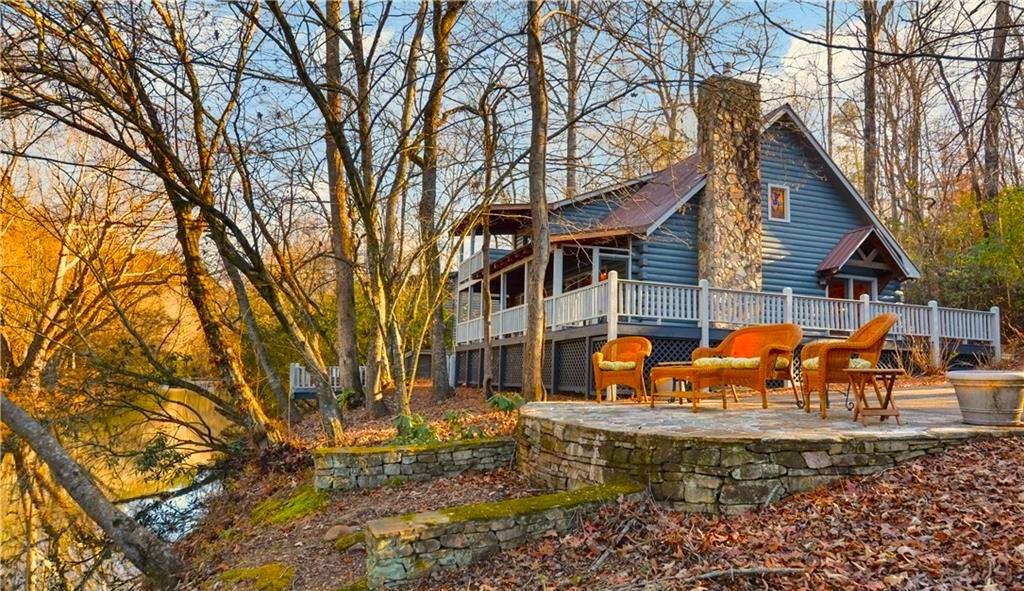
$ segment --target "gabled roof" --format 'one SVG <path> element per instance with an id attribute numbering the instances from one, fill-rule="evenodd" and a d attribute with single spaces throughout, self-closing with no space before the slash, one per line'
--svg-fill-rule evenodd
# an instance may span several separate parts
<path id="1" fill-rule="evenodd" d="M 656 227 L 681 206 L 681 197 L 690 198 L 703 184 L 705 174 L 700 170 L 699 154 L 695 153 L 654 174 L 651 179 L 620 206 L 608 214 L 598 226 L 621 229 L 629 233 L 642 234 L 649 233 L 648 229 Z"/>
<path id="2" fill-rule="evenodd" d="M 776 109 L 766 117 L 766 123 L 763 129 L 767 129 L 783 116 L 787 116 L 797 127 L 800 132 L 854 200 L 871 221 L 880 238 L 892 253 L 905 273 L 907 278 L 916 279 L 920 277 L 920 272 L 907 253 L 894 236 L 882 222 L 823 147 L 817 140 L 803 121 L 788 103 Z"/>
<path id="3" fill-rule="evenodd" d="M 513 233 L 529 226 L 529 221 L 531 217 L 529 203 L 506 203 L 502 204 L 492 204 L 484 212 L 479 208 L 472 210 L 461 218 L 453 227 L 453 232 L 460 233 L 476 229 L 483 223 L 489 226 L 493 233 Z"/>
<path id="4" fill-rule="evenodd" d="M 680 161 L 654 174 L 648 182 L 596 225 L 608 232 L 623 232 L 635 235 L 650 235 L 706 185 L 706 177 L 701 168 L 698 153 L 693 153 Z M 772 110 L 763 117 L 762 133 L 784 118 L 789 119 L 838 180 L 840 184 L 871 221 L 878 236 L 908 278 L 918 278 L 921 274 L 906 252 L 827 153 L 791 106 L 787 103 Z M 592 192 L 594 197 L 600 192 Z"/>
<path id="5" fill-rule="evenodd" d="M 874 231 L 873 226 L 866 226 L 846 232 L 830 253 L 822 260 L 817 269 L 818 273 L 833 273 L 841 269 L 855 252 Z"/>
<path id="6" fill-rule="evenodd" d="M 875 226 L 866 226 L 849 231 L 843 235 L 835 246 L 817 267 L 817 273 L 829 277 L 836 274 L 849 262 L 856 253 L 866 245 L 871 246 L 879 252 L 883 252 L 889 263 L 881 263 L 877 261 L 854 263 L 864 265 L 887 265 L 891 268 L 895 264 L 895 270 L 906 279 L 909 270 L 901 264 L 899 255 L 891 249 Z"/>
<path id="7" fill-rule="evenodd" d="M 549 205 L 549 211 L 554 212 L 563 207 L 592 199 L 605 197 L 611 193 L 640 187 L 624 198 L 619 206 L 610 212 L 599 222 L 577 231 L 552 236 L 553 241 L 570 242 L 626 235 L 644 236 L 652 233 L 700 191 L 706 185 L 706 175 L 702 169 L 698 153 L 694 153 L 668 167 L 652 174 L 584 193 L 573 199 L 555 202 Z M 827 153 L 792 107 L 787 103 L 767 113 L 762 120 L 762 133 L 786 117 L 821 159 L 843 188 L 873 224 L 850 233 L 842 239 L 858 231 L 872 230 L 907 278 L 918 278 L 921 274 L 906 252 Z M 508 205 L 510 212 L 495 212 L 508 223 L 528 225 L 529 211 L 527 204 Z"/>

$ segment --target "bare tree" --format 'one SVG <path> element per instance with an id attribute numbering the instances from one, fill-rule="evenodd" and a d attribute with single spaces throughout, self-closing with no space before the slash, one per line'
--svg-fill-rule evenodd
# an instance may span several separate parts
<path id="1" fill-rule="evenodd" d="M 443 292 L 439 253 L 437 243 L 436 209 L 437 205 L 438 130 L 441 116 L 441 104 L 450 72 L 449 39 L 453 28 L 465 3 L 452 1 L 447 3 L 433 2 L 432 34 L 434 67 L 432 84 L 427 97 L 423 117 L 423 155 L 422 159 L 423 181 L 419 212 L 421 227 L 421 238 L 424 244 L 424 266 L 428 276 L 427 287 L 431 293 Z M 447 350 L 446 341 L 447 327 L 443 306 L 436 305 L 432 314 L 431 327 L 431 373 L 435 400 L 440 401 L 454 396 L 454 390 L 450 385 L 447 366 Z"/>
<path id="2" fill-rule="evenodd" d="M 878 150 L 876 113 L 876 66 L 877 36 L 882 26 L 894 4 L 891 0 L 887 0 L 879 10 L 876 0 L 864 0 L 863 5 L 866 42 L 864 56 L 865 60 L 864 79 L 864 119 L 863 126 L 864 156 L 864 181 L 863 194 L 869 205 L 875 207 L 877 199 L 877 184 Z"/>
<path id="3" fill-rule="evenodd" d="M 338 363 L 341 389 L 362 394 L 362 384 L 360 380 L 356 334 L 355 297 L 356 273 L 356 254 L 349 209 L 347 188 L 340 153 L 332 133 L 328 129 L 324 135 L 325 139 L 330 203 L 332 250 L 334 256 L 335 288 L 337 315 Z M 337 32 L 340 22 L 340 0 L 329 0 L 326 5 L 325 35 L 326 39 L 325 66 L 327 88 L 326 93 L 327 107 L 339 121 L 343 116 L 341 89 L 341 61 L 340 38 Z"/>
<path id="4" fill-rule="evenodd" d="M 546 189 L 546 171 L 548 107 L 541 28 L 543 0 L 531 0 L 527 5 L 527 67 L 531 112 L 531 124 L 528 175 L 531 221 L 532 255 L 529 261 L 525 298 L 527 306 L 526 333 L 524 343 L 522 389 L 526 399 L 543 400 L 546 396 L 543 381 L 542 368 L 545 320 L 544 315 L 544 280 L 550 252 L 548 211 Z"/>
<path id="5" fill-rule="evenodd" d="M 1004 91 L 1003 82 L 1003 59 L 1005 55 L 1006 41 L 1011 23 L 1009 2 L 1005 0 L 996 1 L 995 18 L 986 76 L 984 131 L 984 205 L 981 212 L 982 226 L 987 236 L 994 233 L 998 220 L 998 214 L 992 210 L 992 204 L 998 197 L 1001 185 L 1000 172 L 1000 136 L 1001 114 L 1000 102 Z"/>

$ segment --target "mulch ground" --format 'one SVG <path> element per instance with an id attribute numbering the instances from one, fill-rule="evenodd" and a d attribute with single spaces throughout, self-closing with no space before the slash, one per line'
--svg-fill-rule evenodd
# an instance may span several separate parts
<path id="1" fill-rule="evenodd" d="M 631 591 L 665 589 L 802 589 L 883 590 L 1024 589 L 1024 437 L 971 443 L 940 456 L 924 458 L 872 476 L 849 479 L 830 488 L 794 496 L 774 506 L 740 516 L 722 517 L 673 513 L 648 502 L 611 506 L 567 536 L 545 538 L 459 572 L 443 572 L 418 587 L 423 590 L 574 589 Z"/>
<path id="2" fill-rule="evenodd" d="M 361 527 L 368 521 L 381 517 L 439 509 L 449 506 L 523 497 L 542 493 L 530 486 L 519 473 L 509 468 L 487 473 L 468 473 L 455 477 L 349 493 L 333 494 L 325 506 L 317 512 L 282 525 L 253 525 L 249 514 L 259 501 L 273 494 L 285 497 L 301 485 L 311 482 L 312 474 L 265 476 L 232 483 L 231 490 L 214 500 L 200 528 L 177 546 L 188 563 L 189 580 L 184 583 L 182 589 L 236 589 L 218 582 L 217 575 L 231 568 L 260 566 L 272 563 L 284 563 L 294 568 L 295 576 L 291 589 L 318 591 L 335 590 L 364 576 L 366 556 L 362 543 L 345 551 L 338 551 L 324 535 L 334 525 Z"/>

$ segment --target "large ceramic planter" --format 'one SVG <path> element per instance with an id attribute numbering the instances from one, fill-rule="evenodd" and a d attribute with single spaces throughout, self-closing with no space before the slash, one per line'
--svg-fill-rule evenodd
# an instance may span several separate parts
<path id="1" fill-rule="evenodd" d="M 964 423 L 979 425 L 1020 426 L 1022 414 L 1024 410 L 1024 372 L 1006 371 L 952 371 L 945 375 L 954 386 L 963 418 Z"/>

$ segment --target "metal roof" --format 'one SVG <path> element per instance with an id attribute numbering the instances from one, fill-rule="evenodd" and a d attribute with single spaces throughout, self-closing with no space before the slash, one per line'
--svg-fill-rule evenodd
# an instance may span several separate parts
<path id="1" fill-rule="evenodd" d="M 874 226 L 864 226 L 845 233 L 834 247 L 817 267 L 817 272 L 829 276 L 833 275 L 841 270 L 858 250 L 868 241 L 881 247 L 895 268 L 892 270 L 897 271 L 905 277 L 909 276 L 908 270 L 902 265 L 900 257 L 889 246 Z"/>

